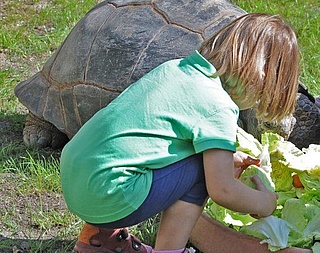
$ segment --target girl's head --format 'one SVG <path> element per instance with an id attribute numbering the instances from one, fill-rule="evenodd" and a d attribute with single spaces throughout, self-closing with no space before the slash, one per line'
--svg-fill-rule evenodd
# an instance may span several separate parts
<path id="1" fill-rule="evenodd" d="M 277 16 L 273 16 L 266 14 L 247 14 L 240 17 L 222 29 L 213 36 L 204 42 L 198 51 L 217 68 L 217 74 L 222 80 L 224 87 L 231 97 L 238 105 L 242 110 L 254 106 L 258 118 L 267 121 L 276 121 L 280 120 L 294 111 L 298 86 L 298 81 L 299 55 L 297 41 L 295 34 L 292 28 Z"/>

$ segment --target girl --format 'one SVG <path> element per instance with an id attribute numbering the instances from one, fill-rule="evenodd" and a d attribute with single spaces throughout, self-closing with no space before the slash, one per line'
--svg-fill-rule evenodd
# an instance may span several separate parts
<path id="1" fill-rule="evenodd" d="M 236 131 L 239 110 L 254 107 L 258 116 L 263 120 L 279 120 L 294 111 L 298 82 L 298 50 L 297 41 L 294 31 L 278 17 L 265 14 L 247 14 L 234 21 L 203 43 L 199 50 L 184 59 L 171 60 L 154 69 L 128 88 L 110 104 L 95 114 L 80 130 L 64 148 L 61 157 L 61 177 L 64 196 L 69 209 L 86 222 L 74 249 L 78 253 L 123 252 L 181 252 L 188 251 L 185 246 L 202 210 L 208 196 L 217 203 L 232 210 L 253 215 L 258 218 L 271 215 L 276 207 L 276 194 L 268 191 L 257 176 L 252 179 L 256 185 L 256 189 L 249 188 L 237 179 L 245 168 L 252 164 L 260 164 L 258 160 L 236 151 Z M 138 239 L 128 233 L 126 227 L 136 224 L 160 212 L 162 212 L 161 220 L 154 248 L 141 243 Z"/>

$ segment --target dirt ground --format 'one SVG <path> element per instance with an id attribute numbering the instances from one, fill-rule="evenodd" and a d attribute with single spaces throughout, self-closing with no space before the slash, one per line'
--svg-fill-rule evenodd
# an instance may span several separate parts
<path id="1" fill-rule="evenodd" d="M 11 216 L 10 218 L 13 226 L 15 226 L 15 233 L 1 229 L 0 236 L 0 245 L 1 245 L 0 252 L 12 252 L 16 253 L 21 252 L 32 252 L 28 249 L 35 243 L 48 244 L 49 248 L 58 250 L 66 247 L 72 241 L 62 241 L 53 239 L 58 235 L 60 228 L 62 227 L 56 226 L 51 227 L 49 231 L 44 231 L 38 224 L 34 224 L 30 217 L 40 210 L 40 205 L 42 205 L 41 209 L 45 212 L 49 210 L 56 210 L 58 213 L 65 210 L 66 208 L 63 198 L 60 194 L 48 193 L 37 195 L 39 194 L 20 195 L 18 190 L 20 178 L 13 174 L 2 174 L 0 177 L 0 183 L 1 187 L 0 192 L 0 208 L 1 212 Z M 49 246 L 53 241 L 56 246 Z M 1 249 L 4 245 L 7 248 Z M 63 252 L 61 251 L 53 251 L 56 252 Z"/>

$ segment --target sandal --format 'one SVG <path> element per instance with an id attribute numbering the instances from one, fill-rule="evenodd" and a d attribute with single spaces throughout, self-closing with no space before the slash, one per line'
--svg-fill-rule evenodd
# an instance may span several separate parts
<path id="1" fill-rule="evenodd" d="M 151 253 L 152 249 L 150 246 L 144 244 L 137 238 L 133 235 L 129 233 L 127 229 L 122 229 L 108 230 L 100 229 L 91 225 L 86 223 L 83 228 L 80 234 L 77 242 L 74 248 L 74 253 Z"/>

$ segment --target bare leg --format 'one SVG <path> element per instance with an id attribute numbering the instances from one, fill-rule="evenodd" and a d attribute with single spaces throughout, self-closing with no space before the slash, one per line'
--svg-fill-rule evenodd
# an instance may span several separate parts
<path id="1" fill-rule="evenodd" d="M 202 212 L 203 208 L 197 205 L 179 200 L 167 209 L 163 211 L 159 228 L 157 236 L 156 244 L 153 250 L 175 250 L 179 249 L 184 248 L 198 219 Z"/>

